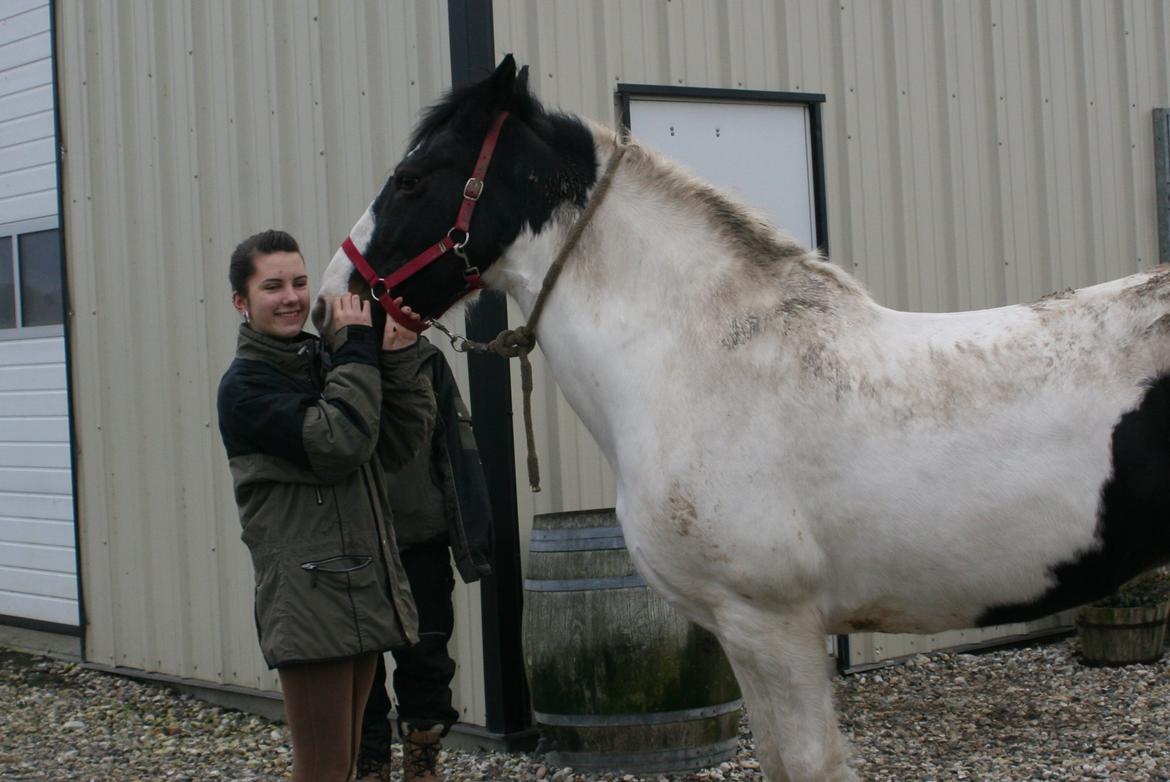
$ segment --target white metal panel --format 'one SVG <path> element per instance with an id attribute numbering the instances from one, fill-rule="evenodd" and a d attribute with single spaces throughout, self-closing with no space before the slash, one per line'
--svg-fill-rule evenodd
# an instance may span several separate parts
<path id="1" fill-rule="evenodd" d="M 680 162 L 711 183 L 730 191 L 736 198 L 762 211 L 772 222 L 808 247 L 816 245 L 808 110 L 805 106 L 676 99 L 645 99 L 633 97 L 630 102 L 630 126 L 635 139 Z"/>
<path id="2" fill-rule="evenodd" d="M 10 443 L 0 442 L 0 467 L 11 467 L 15 466 L 35 468 L 45 468 L 68 469 L 70 465 L 70 453 L 68 443 Z"/>
<path id="3" fill-rule="evenodd" d="M 40 417 L 33 419 L 0 417 L 0 442 L 42 442 L 67 443 L 69 437 L 68 420 L 66 415 Z"/>
<path id="4" fill-rule="evenodd" d="M 37 61 L 13 66 L 0 72 L 0 96 L 13 94 L 40 86 L 51 80 L 52 69 L 50 61 L 46 58 Z"/>
<path id="5" fill-rule="evenodd" d="M 71 477 L 68 469 L 24 467 L 0 467 L 0 492 L 69 495 L 71 490 Z"/>
<path id="6" fill-rule="evenodd" d="M 0 117 L 5 122 L 23 118 L 46 111 L 46 107 L 52 107 L 52 84 L 46 84 L 11 95 L 0 97 Z"/>
<path id="7" fill-rule="evenodd" d="M 37 572 L 28 568 L 20 567 L 0 566 L 0 594 L 8 593 L 8 597 L 23 595 L 33 598 L 43 597 L 58 600 L 67 600 L 74 599 L 76 592 L 75 577 L 70 573 L 56 573 L 40 571 L 38 582 L 39 594 L 31 594 L 24 591 L 31 574 Z M 75 614 L 71 623 L 76 624 Z M 74 615 L 77 608 L 74 604 Z"/>
<path id="8" fill-rule="evenodd" d="M 53 117 L 51 109 L 42 109 L 33 113 L 22 115 L 0 122 L 0 146 L 8 146 L 25 143 L 51 135 L 53 131 Z"/>
<path id="9" fill-rule="evenodd" d="M 50 27 L 49 3 L 23 0 L 4 0 L 0 5 L 0 224 L 55 216 L 57 208 Z"/>
<path id="10" fill-rule="evenodd" d="M 9 543 L 25 543 L 51 546 L 72 547 L 74 539 L 73 526 L 70 521 L 58 522 L 49 522 L 31 519 L 7 517 L 0 516 L 0 540 Z"/>
<path id="11" fill-rule="evenodd" d="M 67 409 L 66 400 L 66 393 L 64 389 L 48 391 L 6 391 L 0 392 L 0 416 L 9 417 L 21 417 L 58 416 Z"/>
<path id="12" fill-rule="evenodd" d="M 54 364 L 64 367 L 64 340 L 59 337 L 37 338 L 6 340 L 0 340 L 0 366 L 9 367 L 42 365 L 47 364 Z"/>
<path id="13" fill-rule="evenodd" d="M 30 488 L 18 487 L 8 491 L 0 491 L 0 506 L 6 516 L 31 520 L 42 519 L 73 522 L 72 497 L 50 493 L 36 492 Z"/>
<path id="14" fill-rule="evenodd" d="M 0 340 L 0 567 L 6 575 L 0 590 L 0 615 L 73 625 L 78 623 L 75 539 L 72 522 L 72 487 L 63 336 L 26 336 L 16 331 L 17 338 Z M 57 215 L 49 3 L 5 0 L 0 5 L 0 226 Z"/>
<path id="15" fill-rule="evenodd" d="M 0 567 L 18 568 L 30 571 L 42 571 L 56 573 L 76 573 L 76 562 L 71 543 L 66 546 L 32 543 L 0 542 Z"/>
<path id="16" fill-rule="evenodd" d="M 1011 0 L 875 3 L 864 0 L 746 0 L 735 4 L 688 0 L 570 0 L 546 4 L 523 0 L 495 0 L 496 49 L 530 65 L 533 87 L 546 103 L 617 126 L 613 85 L 627 83 L 824 93 L 823 136 L 829 246 L 832 260 L 856 274 L 884 305 L 932 312 L 984 308 L 1037 298 L 1053 290 L 1087 285 L 1152 266 L 1157 258 L 1150 111 L 1170 104 L 1170 12 L 1160 0 L 1107 3 L 1019 3 Z M 546 491 L 520 497 L 522 527 L 538 512 L 612 505 L 612 481 L 601 457 L 536 358 L 534 411 Z M 934 637 L 854 636 L 854 663 L 902 654 L 937 643 L 974 642 L 1011 631 L 995 628 Z M 525 486 L 521 454 L 516 484 Z M 524 443 L 518 421 L 515 442 Z"/>
<path id="17" fill-rule="evenodd" d="M 72 576 L 58 576 L 53 579 L 66 596 L 60 597 L 30 594 L 26 592 L 6 589 L 4 585 L 10 582 L 8 570 L 0 569 L 0 612 L 15 617 L 34 618 L 39 621 L 68 626 L 76 626 L 79 620 L 75 592 L 76 577 Z M 16 574 L 11 581 L 15 588 L 21 586 L 24 580 L 22 574 Z"/>
<path id="18" fill-rule="evenodd" d="M 64 366 L 60 364 L 42 364 L 33 365 L 0 366 L 0 392 L 9 391 L 43 391 L 63 388 L 66 380 Z"/>

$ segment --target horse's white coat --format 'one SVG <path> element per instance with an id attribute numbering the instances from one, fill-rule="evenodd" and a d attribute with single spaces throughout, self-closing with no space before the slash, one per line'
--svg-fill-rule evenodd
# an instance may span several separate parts
<path id="1" fill-rule="evenodd" d="M 1021 306 L 951 314 L 902 313 L 880 307 L 844 272 L 772 233 L 783 258 L 757 263 L 739 249 L 753 241 L 729 242 L 693 198 L 679 197 L 679 189 L 706 187 L 651 153 L 633 148 L 545 307 L 538 329 L 539 342 L 564 394 L 601 446 L 617 476 L 617 507 L 629 549 L 641 575 L 683 612 L 718 635 L 743 687 L 764 768 L 772 778 L 820 782 L 854 779 L 833 712 L 823 649 L 823 634 L 859 630 L 930 632 L 969 626 L 990 606 L 1031 602 L 1053 585 L 1049 567 L 1094 547 L 1100 487 L 1111 473 L 1110 436 L 1121 415 L 1139 404 L 1143 381 L 1170 369 L 1170 275 L 1149 272 Z M 576 211 L 557 215 L 541 233 L 524 232 L 484 277 L 490 285 L 506 290 L 527 314 Z M 339 253 L 321 285 L 326 296 L 345 288 L 350 263 Z M 594 128 L 601 170 L 616 141 L 608 129 Z"/>
<path id="2" fill-rule="evenodd" d="M 337 296 L 349 289 L 349 282 L 355 270 L 354 266 L 340 247 L 335 253 L 324 273 L 318 295 L 318 303 L 314 308 L 314 322 L 319 334 L 329 334 L 328 322 L 331 315 L 331 308 L 324 306 L 323 302 L 328 298 Z M 373 234 L 375 223 L 371 204 L 351 230 L 349 237 L 358 251 L 365 256 Z"/>

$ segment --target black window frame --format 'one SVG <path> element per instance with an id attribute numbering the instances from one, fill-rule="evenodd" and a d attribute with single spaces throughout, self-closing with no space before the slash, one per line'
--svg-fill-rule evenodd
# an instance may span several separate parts
<path id="1" fill-rule="evenodd" d="M 0 225 L 0 242 L 9 242 L 11 246 L 13 294 L 16 325 L 12 327 L 0 328 L 0 341 L 62 335 L 64 331 L 65 311 L 65 291 L 64 280 L 58 275 L 58 284 L 61 292 L 62 308 L 59 322 L 45 325 L 29 326 L 23 324 L 24 315 L 22 301 L 20 251 L 20 238 L 25 235 L 49 231 L 57 231 L 59 257 L 64 249 L 60 247 L 61 235 L 60 221 L 55 217 L 50 217 L 9 223 Z"/>

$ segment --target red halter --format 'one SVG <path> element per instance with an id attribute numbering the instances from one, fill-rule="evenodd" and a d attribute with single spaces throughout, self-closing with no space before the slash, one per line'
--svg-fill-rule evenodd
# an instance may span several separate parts
<path id="1" fill-rule="evenodd" d="M 407 317 L 393 300 L 390 290 L 451 251 L 464 260 L 465 268 L 463 273 L 466 286 L 461 296 L 484 287 L 478 267 L 472 266 L 464 251 L 470 239 L 469 227 L 475 207 L 484 190 L 484 180 L 508 112 L 500 112 L 496 116 L 485 138 L 471 176 L 465 183 L 461 205 L 454 224 L 439 241 L 405 263 L 386 278 L 380 278 L 354 244 L 351 237 L 347 237 L 341 248 L 370 287 L 372 296 L 399 325 L 416 332 L 423 332 L 431 323 L 424 321 L 415 321 Z M 457 241 L 453 234 L 461 234 L 462 238 Z"/>

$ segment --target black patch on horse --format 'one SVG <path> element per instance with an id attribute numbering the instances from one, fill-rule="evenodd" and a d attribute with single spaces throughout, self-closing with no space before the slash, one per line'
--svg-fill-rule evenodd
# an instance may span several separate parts
<path id="1" fill-rule="evenodd" d="M 1031 620 L 1107 596 L 1132 577 L 1170 559 L 1170 379 L 1170 375 L 1162 375 L 1150 383 L 1139 407 L 1122 416 L 1114 430 L 1112 440 L 1112 474 L 1102 488 L 1096 535 L 1100 545 L 1073 560 L 1052 568 L 1057 583 L 1036 602 L 993 607 L 979 617 L 979 626 Z"/>

